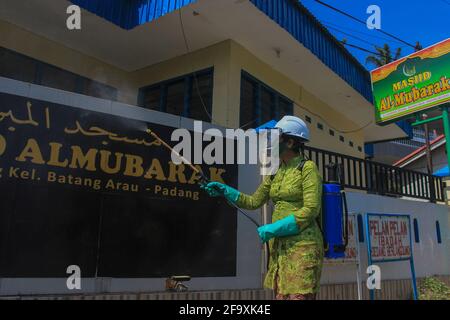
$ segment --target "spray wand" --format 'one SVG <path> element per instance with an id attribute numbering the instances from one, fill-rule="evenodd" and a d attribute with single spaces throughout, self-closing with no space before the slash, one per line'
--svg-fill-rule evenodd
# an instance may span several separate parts
<path id="1" fill-rule="evenodd" d="M 200 170 L 191 163 L 185 158 L 182 156 L 163 140 L 154 132 L 150 129 L 147 129 L 147 133 L 149 134 L 158 141 L 165 147 L 170 151 L 172 152 L 183 161 L 183 163 L 187 165 L 197 174 L 202 178 L 199 182 L 200 185 L 206 184 L 210 182 L 211 180 Z M 228 203 L 236 209 L 248 219 L 258 227 L 261 225 L 257 222 L 234 203 L 227 200 Z"/>

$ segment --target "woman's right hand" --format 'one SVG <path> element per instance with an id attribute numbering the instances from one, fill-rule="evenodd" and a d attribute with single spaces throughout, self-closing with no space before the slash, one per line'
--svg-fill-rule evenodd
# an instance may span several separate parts
<path id="1" fill-rule="evenodd" d="M 223 186 L 225 185 L 218 182 L 210 182 L 208 183 L 202 183 L 200 186 L 201 189 L 205 190 L 208 195 L 212 197 L 223 196 L 224 194 L 224 189 Z"/>
<path id="2" fill-rule="evenodd" d="M 225 184 L 218 182 L 208 182 L 210 183 L 200 185 L 200 188 L 206 191 L 208 195 L 212 197 L 223 196 L 228 200 L 234 203 L 238 200 L 240 193 L 239 191 Z"/>

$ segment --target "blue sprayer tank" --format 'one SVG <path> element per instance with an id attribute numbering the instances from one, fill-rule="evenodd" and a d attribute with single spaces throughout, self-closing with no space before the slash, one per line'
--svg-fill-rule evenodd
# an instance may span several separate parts
<path id="1" fill-rule="evenodd" d="M 323 185 L 322 218 L 322 229 L 324 238 L 325 250 L 325 257 L 333 259 L 344 258 L 345 254 L 345 249 L 348 242 L 348 233 L 347 226 L 348 214 L 345 195 L 341 185 L 337 180 L 339 180 L 339 169 L 338 165 L 330 164 L 329 168 L 329 177 L 332 181 Z"/>

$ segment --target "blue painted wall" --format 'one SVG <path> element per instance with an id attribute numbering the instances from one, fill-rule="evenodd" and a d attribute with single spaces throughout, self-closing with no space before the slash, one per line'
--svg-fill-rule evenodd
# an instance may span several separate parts
<path id="1" fill-rule="evenodd" d="M 406 137 L 412 139 L 413 137 L 413 129 L 410 123 L 405 120 L 401 120 L 396 122 L 395 122 L 407 135 L 409 137 Z"/>
<path id="2" fill-rule="evenodd" d="M 155 20 L 164 15 L 196 1 L 197 0 L 69 0 L 73 3 L 127 30 L 131 29 L 139 25 Z"/>

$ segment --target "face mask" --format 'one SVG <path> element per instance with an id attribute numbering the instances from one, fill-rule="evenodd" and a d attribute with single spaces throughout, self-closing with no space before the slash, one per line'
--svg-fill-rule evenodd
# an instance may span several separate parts
<path id="1" fill-rule="evenodd" d="M 288 147 L 286 142 L 280 141 L 279 145 L 278 143 L 279 147 L 278 146 L 279 150 L 279 153 L 280 155 L 285 151 L 289 149 L 289 147 Z"/>
<path id="2" fill-rule="evenodd" d="M 262 154 L 262 158 L 273 157 L 271 158 L 276 157 L 278 158 L 281 151 L 280 149 L 281 139 L 280 135 L 275 135 L 269 136 L 265 136 L 262 138 L 266 139 L 263 145 L 263 149 L 261 150 Z"/>
<path id="3" fill-rule="evenodd" d="M 273 154 L 278 153 L 278 155 L 280 155 L 285 151 L 289 149 L 289 148 L 287 145 L 287 141 L 285 140 L 281 137 L 278 137 L 280 138 L 275 141 L 274 141 L 273 145 L 269 146 L 269 150 L 270 148 L 273 153 Z"/>

